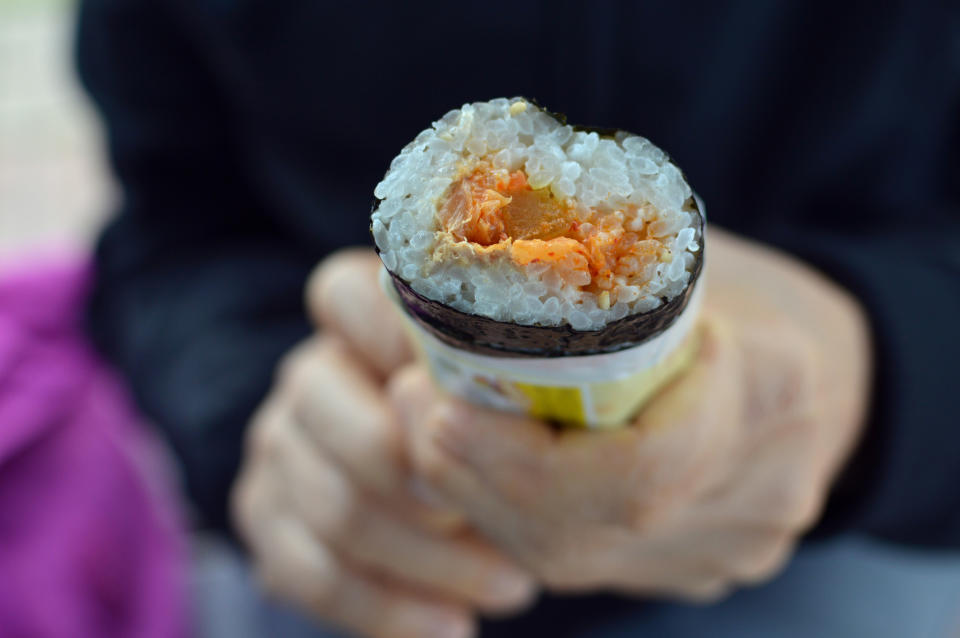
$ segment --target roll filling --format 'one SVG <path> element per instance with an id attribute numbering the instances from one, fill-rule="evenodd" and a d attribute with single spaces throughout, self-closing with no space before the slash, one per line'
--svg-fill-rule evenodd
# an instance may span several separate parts
<path id="1" fill-rule="evenodd" d="M 469 242 L 474 253 L 490 255 L 501 253 L 509 258 L 519 267 L 541 264 L 556 271 L 567 284 L 596 295 L 598 308 L 605 310 L 622 298 L 631 301 L 636 298 L 632 289 L 644 286 L 655 275 L 657 263 L 668 263 L 673 259 L 669 243 L 653 234 L 657 219 L 654 211 L 640 211 L 640 206 L 632 203 L 610 211 L 581 205 L 573 198 L 559 198 L 548 188 L 533 189 L 524 170 L 495 169 L 486 162 L 480 162 L 470 173 L 461 177 L 452 184 L 440 208 L 443 235 L 440 242 Z"/>
<path id="2" fill-rule="evenodd" d="M 573 127 L 521 97 L 465 105 L 441 118 L 403 149 L 375 190 L 377 201 L 370 226 L 384 265 L 400 284 L 422 298 L 466 314 L 520 326 L 548 328 L 564 327 L 581 332 L 601 331 L 618 321 L 660 309 L 673 313 L 700 271 L 703 218 L 682 173 L 661 150 L 644 138 L 622 131 L 605 133 Z"/>

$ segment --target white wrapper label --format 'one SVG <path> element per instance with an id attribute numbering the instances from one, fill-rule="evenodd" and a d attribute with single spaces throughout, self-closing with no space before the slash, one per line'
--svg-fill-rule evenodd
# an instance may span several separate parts
<path id="1" fill-rule="evenodd" d="M 388 274 L 383 270 L 382 283 L 385 290 L 398 306 L 414 343 L 437 383 L 448 392 L 477 404 L 497 409 L 523 413 L 569 425 L 593 428 L 617 427 L 626 423 L 656 391 L 685 369 L 695 357 L 700 343 L 694 329 L 702 297 L 702 285 L 697 281 L 686 308 L 667 329 L 638 346 L 613 353 L 551 358 L 497 357 L 478 354 L 458 349 L 441 341 L 423 328 L 405 312 Z"/>

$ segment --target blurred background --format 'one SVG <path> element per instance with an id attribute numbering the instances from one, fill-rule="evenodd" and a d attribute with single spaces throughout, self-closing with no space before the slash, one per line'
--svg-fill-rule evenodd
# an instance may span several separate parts
<path id="1" fill-rule="evenodd" d="M 0 261 L 54 245 L 86 245 L 91 241 L 111 201 L 112 188 L 105 167 L 98 123 L 77 82 L 70 53 L 73 42 L 73 3 L 66 0 L 0 0 Z"/>
<path id="2" fill-rule="evenodd" d="M 0 276 L 9 271 L 10 265 L 46 254 L 80 253 L 90 248 L 106 215 L 112 210 L 117 191 L 108 171 L 100 125 L 78 82 L 73 64 L 74 3 L 69 0 L 0 0 Z M 257 635 L 253 606 L 237 605 L 236 600 L 255 600 L 254 585 L 236 557 L 209 537 L 191 535 L 186 550 L 177 545 L 180 536 L 161 525 L 144 523 L 144 529 L 166 529 L 159 543 L 142 547 L 144 565 L 154 556 L 158 565 L 188 555 L 191 564 L 189 598 L 198 635 L 240 637 Z M 879 576 L 913 573 L 920 584 L 956 582 L 953 575 L 942 575 L 935 570 L 949 561 L 943 555 L 872 549 L 872 567 Z M 4 528 L 0 526 L 0 563 L 19 549 L 2 545 Z M 5 381 L 3 327 L 0 320 L 0 381 Z M 117 568 L 115 587 L 123 587 L 135 577 Z M 0 572 L 0 612 L 11 590 Z M 3 405 L 0 399 L 0 463 L 3 459 Z M 157 468 L 138 457 L 137 468 L 149 474 Z M 829 565 L 836 558 L 826 552 L 815 559 Z M 126 521 L 106 521 L 127 533 Z M 119 555 L 118 559 L 136 567 L 138 559 Z M 3 522 L 4 492 L 0 490 L 0 525 Z M 956 617 L 955 611 L 939 609 L 935 612 Z M 109 554 L 110 544 L 104 540 L 100 549 Z M 5 629 L 0 622 L 0 638 L 6 638 Z M 12 635 L 31 636 L 29 629 Z M 52 601 L 36 597 L 45 607 Z M 903 580 L 900 584 L 909 588 L 913 581 Z M 163 609 L 176 609 L 176 600 Z M 183 509 L 182 502 L 169 509 Z M 398 130 L 400 139 L 409 134 Z M 960 620 L 955 635 L 960 638 Z M 140 501 L 151 501 L 141 494 Z M 162 546 L 166 554 L 155 551 Z"/>

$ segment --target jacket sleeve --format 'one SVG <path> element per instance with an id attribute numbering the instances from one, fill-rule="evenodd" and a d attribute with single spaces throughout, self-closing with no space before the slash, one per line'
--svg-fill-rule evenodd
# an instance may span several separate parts
<path id="1" fill-rule="evenodd" d="M 269 387 L 276 360 L 310 330 L 301 303 L 302 287 L 310 268 L 322 255 L 286 238 L 260 201 L 246 176 L 231 117 L 214 76 L 191 46 L 187 27 L 165 8 L 173 3 L 86 0 L 80 8 L 77 56 L 81 78 L 106 122 L 110 158 L 122 191 L 119 212 L 101 238 L 96 253 L 98 280 L 89 311 L 90 331 L 97 345 L 126 375 L 140 408 L 165 433 L 182 463 L 186 487 L 203 525 L 227 527 L 227 495 L 239 463 L 244 429 L 248 418 Z"/>
<path id="2" fill-rule="evenodd" d="M 940 215 L 904 215 L 903 227 L 880 227 L 867 236 L 783 229 L 770 234 L 767 239 L 814 264 L 860 298 L 872 325 L 875 362 L 873 393 L 868 422 L 861 443 L 836 484 L 818 534 L 849 528 L 896 542 L 960 547 L 960 429 L 956 426 L 960 405 L 960 385 L 955 367 L 960 359 L 960 341 L 957 331 L 960 308 L 960 217 L 953 211 Z"/>

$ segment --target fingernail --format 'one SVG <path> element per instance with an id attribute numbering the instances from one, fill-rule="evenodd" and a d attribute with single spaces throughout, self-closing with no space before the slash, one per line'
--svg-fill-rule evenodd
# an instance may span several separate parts
<path id="1" fill-rule="evenodd" d="M 533 596 L 535 592 L 535 585 L 531 578 L 515 570 L 501 569 L 494 572 L 489 579 L 487 586 L 490 597 L 496 604 L 513 606 L 517 606 L 527 603 Z"/>
<path id="2" fill-rule="evenodd" d="M 448 612 L 438 612 L 427 613 L 421 618 L 422 628 L 415 635 L 431 638 L 471 638 L 475 633 L 473 623 L 463 616 L 455 615 Z"/>

